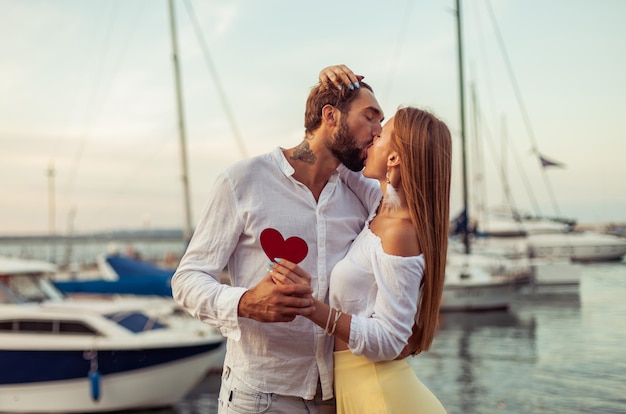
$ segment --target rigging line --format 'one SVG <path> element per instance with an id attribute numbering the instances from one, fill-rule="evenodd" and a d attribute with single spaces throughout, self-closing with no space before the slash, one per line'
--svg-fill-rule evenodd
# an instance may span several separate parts
<path id="1" fill-rule="evenodd" d="M 533 152 L 537 157 L 540 155 L 533 130 L 530 121 L 512 66 L 498 25 L 490 1 L 486 0 L 487 8 L 493 24 L 498 42 L 515 94 L 524 122 L 526 128 L 531 142 Z M 556 214 L 560 216 L 560 211 L 554 195 L 552 187 L 544 167 L 541 170 L 544 181 L 544 183 L 548 189 L 548 194 L 550 197 Z"/>
<path id="2" fill-rule="evenodd" d="M 479 110 L 476 104 L 476 99 L 475 86 L 472 82 L 470 86 L 471 96 L 471 104 L 470 108 L 473 144 L 471 153 L 472 157 L 473 172 L 472 176 L 475 183 L 475 191 L 472 192 L 476 212 L 477 222 L 481 224 L 485 224 L 489 221 L 486 212 L 488 203 L 487 198 L 485 175 L 484 154 L 479 137 L 480 121 L 479 116 Z"/>
<path id="3" fill-rule="evenodd" d="M 481 20 L 481 14 L 477 7 L 474 8 L 472 8 L 478 35 L 480 65 L 479 66 L 483 71 L 485 75 L 484 80 L 481 84 L 481 89 L 486 89 L 488 99 L 487 100 L 489 104 L 485 111 L 494 119 L 496 118 L 495 109 L 497 107 L 493 89 L 491 70 L 487 57 L 485 37 L 482 29 L 484 26 Z"/>
<path id="4" fill-rule="evenodd" d="M 138 25 L 137 23 L 139 20 L 145 7 L 146 0 L 143 0 L 132 19 L 132 24 L 124 37 L 125 41 L 115 63 L 114 62 L 113 69 L 108 72 L 113 74 L 109 79 L 109 80 L 103 88 L 104 92 L 100 105 L 93 118 L 94 120 L 98 118 L 113 88 L 111 87 L 115 82 L 116 77 L 119 73 L 119 68 L 127 53 L 130 44 Z M 69 207 L 70 212 L 69 214 L 73 216 L 76 206 Z"/>
<path id="5" fill-rule="evenodd" d="M 485 112 L 489 113 L 489 119 L 495 119 L 494 108 L 498 107 L 496 104 L 491 81 L 492 77 L 490 73 L 490 68 L 485 45 L 485 39 L 483 31 L 481 30 L 484 26 L 481 20 L 481 13 L 479 13 L 478 8 L 473 8 L 473 15 L 476 27 L 478 32 L 479 56 L 481 62 L 479 67 L 483 68 L 485 73 L 483 85 L 486 85 L 486 90 L 488 98 L 489 106 L 486 111 L 481 111 L 481 106 L 477 101 L 475 104 L 478 118 L 483 120 L 484 124 L 487 124 L 484 113 Z M 502 151 L 501 159 L 498 163 L 495 146 L 490 135 L 488 137 L 494 164 L 496 169 L 500 173 L 504 199 L 503 204 L 508 206 L 512 215 L 515 216 L 517 213 L 516 205 L 511 192 L 507 173 L 506 164 L 504 158 L 506 154 Z M 475 85 L 472 85 L 473 89 L 473 94 L 476 94 Z M 475 99 L 478 99 L 476 95 Z"/>
<path id="6" fill-rule="evenodd" d="M 133 37 L 138 26 L 138 22 L 142 15 L 146 0 L 144 0 L 140 5 L 133 17 L 130 28 L 123 37 L 124 41 L 121 48 L 120 47 L 115 61 L 108 72 L 110 75 L 105 83 L 103 82 L 104 86 L 100 89 L 104 91 L 101 95 L 99 104 L 92 117 L 92 124 L 96 122 L 100 116 L 110 96 L 114 89 L 113 86 L 120 72 L 119 68 L 126 56 Z"/>
<path id="7" fill-rule="evenodd" d="M 61 152 L 61 146 L 62 138 L 67 137 L 69 129 L 70 119 L 79 106 L 79 95 L 80 85 L 84 83 L 86 78 L 85 61 L 87 60 L 84 53 L 78 53 L 72 61 L 65 62 L 71 67 L 75 69 L 79 72 L 80 79 L 78 79 L 76 75 L 71 77 L 71 86 L 64 85 L 64 90 L 74 92 L 74 95 L 71 104 L 67 105 L 68 109 L 65 113 L 65 115 L 60 123 L 63 127 L 58 129 L 62 132 L 59 137 L 57 145 L 55 147 L 57 153 Z M 93 43 L 97 32 L 93 31 L 88 39 L 84 38 L 80 48 L 85 49 L 88 44 L 89 45 Z M 100 3 L 100 8 L 106 4 L 104 3 Z M 78 63 L 78 57 L 80 57 L 81 64 Z M 71 110 L 68 108 L 74 108 Z"/>
<path id="8" fill-rule="evenodd" d="M 489 0 L 486 0 L 487 7 L 495 32 L 505 64 L 515 95 L 516 99 L 521 111 L 525 126 L 530 137 L 533 151 L 538 154 L 538 148 L 535 137 L 525 105 L 521 93 L 516 77 L 513 70 L 512 64 L 508 55 L 505 44 Z"/>
<path id="9" fill-rule="evenodd" d="M 533 209 L 538 216 L 541 216 L 541 211 L 527 176 L 520 159 L 519 154 L 514 148 L 514 141 L 510 140 L 506 140 L 510 145 L 510 151 L 514 158 L 521 179 L 524 186 Z M 497 170 L 501 170 L 500 164 L 498 163 L 496 153 L 495 144 L 491 133 L 487 126 L 483 127 L 486 132 L 485 139 L 489 146 L 490 152 L 492 156 L 492 160 Z M 484 121 L 484 116 L 480 110 L 480 104 L 476 103 L 478 115 L 483 121 L 483 126 L 488 124 Z M 501 183 L 506 193 L 506 186 L 508 185 L 503 182 L 501 177 Z M 515 207 L 514 203 L 510 202 L 510 207 L 514 209 Z"/>
<path id="10" fill-rule="evenodd" d="M 189 0 L 185 0 L 184 3 L 189 16 L 204 57 L 209 70 L 214 80 L 218 95 L 227 117 L 237 145 L 243 158 L 248 158 L 248 153 L 241 137 L 231 109 L 219 78 L 216 68 L 209 52 L 209 49 L 203 35 L 194 10 Z"/>
<path id="11" fill-rule="evenodd" d="M 480 67 L 484 70 L 485 75 L 484 77 L 485 81 L 481 85 L 486 85 L 485 89 L 487 94 L 489 106 L 485 111 L 481 111 L 481 104 L 477 103 L 477 110 L 479 115 L 483 120 L 484 125 L 488 124 L 485 118 L 485 112 L 490 114 L 489 119 L 495 119 L 495 108 L 499 107 L 497 106 L 492 83 L 490 82 L 492 78 L 490 71 L 489 60 L 487 59 L 484 32 L 480 29 L 484 27 L 481 20 L 482 13 L 478 13 L 478 8 L 473 8 L 474 12 L 473 15 L 475 20 L 475 24 L 478 29 L 479 47 L 479 54 L 481 61 Z M 521 177 L 522 183 L 533 210 L 536 215 L 541 216 L 541 210 L 537 202 L 536 197 L 530 184 L 528 177 L 519 157 L 519 153 L 509 148 L 514 157 L 519 176 Z M 490 150 L 495 158 L 495 144 L 490 140 Z M 494 162 L 497 168 L 497 163 L 494 158 Z M 507 140 L 509 142 L 513 145 L 513 141 Z M 509 208 L 515 208 L 512 204 Z M 489 133 L 488 129 L 485 130 Z"/>
<path id="12" fill-rule="evenodd" d="M 508 200 L 511 210 L 513 218 L 521 225 L 521 221 L 519 217 L 519 211 L 515 202 L 514 201 L 509 179 L 507 158 L 508 140 L 508 136 L 506 126 L 506 118 L 503 114 L 501 124 L 501 163 L 500 161 L 501 175 L 503 182 L 505 196 Z"/>
<path id="13" fill-rule="evenodd" d="M 100 86 L 102 78 L 101 75 L 102 69 L 104 65 L 103 63 L 108 55 L 109 45 L 112 29 L 117 13 L 117 7 L 119 3 L 115 2 L 111 13 L 111 17 L 108 24 L 105 36 L 104 53 L 100 55 L 100 64 L 97 65 L 95 77 L 87 107 L 88 111 L 85 117 L 86 117 L 83 134 L 80 135 L 78 148 L 71 167 L 68 182 L 68 188 L 67 193 L 69 198 L 72 198 L 75 179 L 88 137 L 87 131 L 91 125 L 93 120 L 92 112 L 89 111 L 94 105 Z"/>
<path id="14" fill-rule="evenodd" d="M 498 161 L 497 152 L 491 131 L 489 129 L 486 122 L 484 122 L 484 118 L 476 94 L 474 87 L 472 89 L 473 96 L 472 96 L 475 109 L 475 115 L 478 121 L 482 120 L 481 125 L 483 125 L 484 136 L 491 154 L 491 159 L 495 167 L 496 171 L 499 171 L 500 182 L 505 197 L 510 209 L 515 211 L 516 206 L 507 181 L 503 173 L 504 169 L 502 160 Z"/>
<path id="15" fill-rule="evenodd" d="M 120 71 L 119 70 L 120 65 L 126 56 L 131 41 L 138 26 L 138 22 L 142 14 L 146 0 L 144 0 L 137 11 L 133 18 L 133 24 L 131 24 L 129 29 L 125 36 L 125 40 L 117 56 L 116 60 L 113 64 L 111 70 L 108 71 L 111 75 L 103 88 L 104 92 L 101 98 L 100 105 L 93 118 L 94 122 L 98 118 L 104 107 L 113 89 L 112 85 L 113 85 Z"/>
<path id="16" fill-rule="evenodd" d="M 483 128 L 488 128 L 481 126 L 487 122 L 481 122 L 482 118 L 481 109 L 478 105 L 477 90 L 475 82 L 471 82 L 470 89 L 472 106 L 470 108 L 473 130 L 474 147 L 475 151 L 473 151 L 478 173 L 474 173 L 477 184 L 477 190 L 474 192 L 480 201 L 477 204 L 478 214 L 482 219 L 478 222 L 487 226 L 489 219 L 487 193 L 486 189 L 487 183 L 485 178 L 486 174 L 483 151 L 482 141 L 479 135 Z M 493 98 L 491 86 L 488 62 L 485 56 L 484 38 L 477 8 L 472 8 L 476 28 L 479 47 L 479 56 L 482 60 L 479 67 L 484 68 L 486 75 L 488 95 Z M 473 63 L 470 68 L 470 78 L 476 78 L 478 71 L 474 70 L 476 69 Z M 492 155 L 494 150 L 491 147 Z M 492 160 L 496 163 L 495 159 Z"/>
<path id="17" fill-rule="evenodd" d="M 390 95 L 392 90 L 395 69 L 399 65 L 394 65 L 403 48 L 406 39 L 406 35 L 411 16 L 413 3 L 415 3 L 411 0 L 407 0 L 406 5 L 406 9 L 404 13 L 403 20 L 392 52 L 388 64 L 388 73 L 386 82 L 382 91 L 381 97 L 386 97 Z"/>
<path id="18" fill-rule="evenodd" d="M 507 142 L 510 144 L 510 150 L 516 163 L 517 168 L 529 198 L 533 207 L 534 212 L 537 217 L 541 217 L 542 213 L 531 186 L 527 175 L 520 158 L 519 153 L 514 147 L 515 143 L 514 139 Z"/>

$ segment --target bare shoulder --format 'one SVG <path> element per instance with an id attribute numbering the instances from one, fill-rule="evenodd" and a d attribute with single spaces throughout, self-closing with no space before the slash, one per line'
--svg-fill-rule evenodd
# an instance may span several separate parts
<path id="1" fill-rule="evenodd" d="M 417 238 L 416 230 L 409 219 L 395 219 L 389 221 L 379 235 L 385 253 L 396 256 L 401 256 L 405 257 L 421 255 L 421 250 Z"/>

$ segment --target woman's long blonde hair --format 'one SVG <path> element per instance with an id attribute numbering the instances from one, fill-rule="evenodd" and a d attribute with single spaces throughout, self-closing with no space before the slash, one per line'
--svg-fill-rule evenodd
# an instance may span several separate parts
<path id="1" fill-rule="evenodd" d="M 412 107 L 398 109 L 394 117 L 394 129 L 391 146 L 398 152 L 400 160 L 401 186 L 406 197 L 411 219 L 416 229 L 418 242 L 425 259 L 425 270 L 422 282 L 416 319 L 419 336 L 418 350 L 428 350 L 436 333 L 442 296 L 445 273 L 448 239 L 452 153 L 451 135 L 447 126 L 440 120 L 429 112 Z"/>

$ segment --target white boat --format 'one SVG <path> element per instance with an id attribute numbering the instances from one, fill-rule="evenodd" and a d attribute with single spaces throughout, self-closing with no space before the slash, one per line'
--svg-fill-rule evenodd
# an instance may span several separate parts
<path id="1" fill-rule="evenodd" d="M 504 254 L 515 255 L 522 251 L 530 257 L 553 260 L 562 259 L 585 263 L 592 262 L 619 261 L 626 255 L 626 240 L 620 236 L 589 231 L 573 231 L 570 224 L 538 219 L 516 221 L 501 215 L 490 216 L 487 221 L 480 225 L 480 234 L 484 244 L 504 250 L 511 249 Z"/>
<path id="2" fill-rule="evenodd" d="M 521 290 L 525 293 L 538 294 L 578 294 L 581 276 L 581 265 L 570 260 L 538 259 L 531 260 L 533 272 L 530 283 Z"/>
<path id="3" fill-rule="evenodd" d="M 481 236 L 486 237 L 502 238 L 511 237 L 524 237 L 533 234 L 560 234 L 572 231 L 575 225 L 574 220 L 562 219 L 561 220 L 531 216 L 530 214 L 522 213 L 517 214 L 518 218 L 514 219 L 514 214 L 508 209 L 501 207 L 481 212 L 477 230 Z"/>
<path id="4" fill-rule="evenodd" d="M 473 244 L 474 250 L 486 254 L 497 255 L 528 267 L 530 275 L 527 285 L 521 288 L 519 292 L 532 294 L 545 293 L 578 293 L 581 274 L 581 264 L 574 261 L 567 255 L 557 255 L 538 257 L 531 257 L 527 238 L 484 238 Z"/>
<path id="5" fill-rule="evenodd" d="M 528 236 L 527 240 L 530 256 L 536 258 L 569 258 L 571 261 L 585 263 L 592 262 L 621 261 L 626 254 L 626 240 L 618 236 L 593 232 L 569 232 L 571 233 L 551 234 L 533 234 Z"/>
<path id="6" fill-rule="evenodd" d="M 468 255 L 454 251 L 449 250 L 448 254 L 441 309 L 443 311 L 481 311 L 503 309 L 508 309 L 518 289 L 528 283 L 531 272 L 528 262 L 520 263 L 501 257 L 490 256 L 473 253 Z"/>
<path id="7" fill-rule="evenodd" d="M 87 413 L 163 407 L 177 403 L 198 384 L 212 368 L 222 367 L 225 339 L 212 328 L 192 318 L 170 299 L 158 298 L 118 297 L 66 300 L 47 278 L 55 269 L 49 263 L 0 258 L 0 413 Z"/>

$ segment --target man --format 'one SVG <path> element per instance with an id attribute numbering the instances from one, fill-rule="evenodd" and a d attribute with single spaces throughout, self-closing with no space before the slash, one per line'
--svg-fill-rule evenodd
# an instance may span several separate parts
<path id="1" fill-rule="evenodd" d="M 351 243 L 363 227 L 368 210 L 339 177 L 339 170 L 360 171 L 369 145 L 382 129 L 383 112 L 368 84 L 357 82 L 358 77 L 349 87 L 339 88 L 329 83 L 320 83 L 312 89 L 307 100 L 305 115 L 305 138 L 298 146 L 288 149 L 278 148 L 270 153 L 237 163 L 219 176 L 188 248 L 172 280 L 173 297 L 194 316 L 219 329 L 227 339 L 227 348 L 219 400 L 219 412 L 315 413 L 334 412 L 334 404 L 323 402 L 332 398 L 332 340 L 319 328 L 301 315 L 310 314 L 314 310 L 309 294 L 322 301 L 327 300 L 330 272 L 337 261 L 344 257 Z M 300 265 L 312 275 L 311 286 L 274 284 L 267 271 L 268 261 L 275 259 L 266 255 L 260 240 L 264 229 L 277 230 L 283 238 L 300 237 L 309 249 Z M 231 285 L 220 284 L 220 272 L 227 266 Z M 348 175 L 361 173 L 344 171 Z"/>

